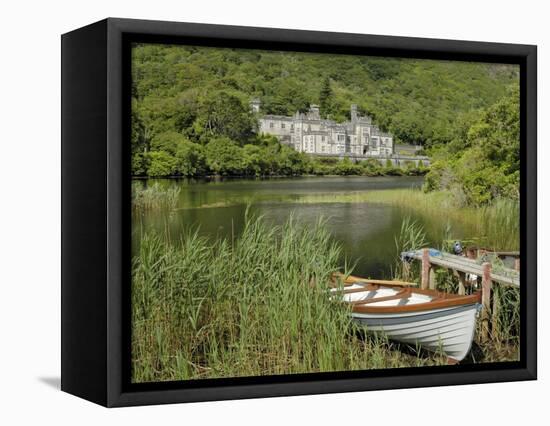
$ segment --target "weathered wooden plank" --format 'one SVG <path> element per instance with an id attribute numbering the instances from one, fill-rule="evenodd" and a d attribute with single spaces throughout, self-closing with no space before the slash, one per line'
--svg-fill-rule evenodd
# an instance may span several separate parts
<path id="1" fill-rule="evenodd" d="M 425 248 L 425 249 L 422 250 L 422 256 L 421 258 L 422 262 L 422 266 L 421 287 L 423 289 L 427 289 L 429 285 L 430 265 L 430 261 L 429 250 Z"/>
<path id="2" fill-rule="evenodd" d="M 505 256 L 518 257 L 520 256 L 520 252 L 518 251 L 487 251 L 488 254 L 493 254 L 497 256 Z"/>
<path id="3" fill-rule="evenodd" d="M 464 272 L 458 271 L 457 272 L 459 284 L 458 294 L 461 295 L 465 295 L 466 279 L 466 275 Z"/>
<path id="4" fill-rule="evenodd" d="M 503 268 L 503 270 L 509 272 L 507 273 L 511 275 L 505 275 L 498 273 L 491 273 L 492 281 L 496 281 L 502 284 L 510 285 L 519 287 L 520 283 L 520 278 L 516 271 L 508 268 Z M 475 265 L 464 264 L 458 263 L 454 261 L 447 261 L 444 265 L 440 265 L 446 267 L 450 269 L 454 268 L 462 270 L 464 272 L 474 274 L 480 276 L 483 274 L 483 270 L 482 265 L 475 264 Z M 437 265 L 437 258 L 430 258 L 430 262 Z"/>
<path id="5" fill-rule="evenodd" d="M 482 283 L 482 304 L 483 306 L 481 318 L 482 324 L 482 340 L 485 341 L 489 338 L 489 319 L 491 315 L 491 303 L 490 305 L 491 297 L 492 284 L 491 277 L 491 264 L 487 262 L 482 265 L 483 266 Z"/>
<path id="6" fill-rule="evenodd" d="M 410 274 L 410 263 L 406 261 L 403 261 L 402 264 L 402 275 L 404 280 L 409 280 Z"/>
<path id="7" fill-rule="evenodd" d="M 423 264 L 423 269 L 426 262 L 429 265 L 435 265 L 464 272 L 481 276 L 483 273 L 482 265 L 479 265 L 476 261 L 460 256 L 444 253 L 441 257 L 437 256 L 429 256 L 429 249 L 424 249 L 407 255 L 415 259 L 422 260 Z M 491 279 L 500 283 L 519 287 L 520 283 L 519 275 L 513 269 L 503 268 L 510 275 L 505 275 L 497 273 L 491 273 Z M 427 255 L 427 260 L 423 257 Z"/>
<path id="8" fill-rule="evenodd" d="M 442 266 L 449 266 L 457 264 L 462 265 L 466 267 L 475 268 L 481 271 L 481 266 L 475 261 L 464 257 L 447 254 L 442 256 L 429 256 L 428 260 L 432 263 L 436 263 Z M 422 260 L 424 254 L 424 250 L 420 253 L 416 252 L 410 256 L 416 259 Z M 425 249 L 429 255 L 428 249 Z"/>
<path id="9" fill-rule="evenodd" d="M 435 269 L 432 267 L 430 267 L 429 272 L 429 289 L 435 290 L 436 286 L 436 278 Z"/>
<path id="10" fill-rule="evenodd" d="M 505 275 L 497 273 L 492 273 L 491 276 L 492 280 L 500 283 L 519 287 L 520 283 L 519 275 L 514 270 L 507 268 L 502 268 L 506 271 L 511 275 Z M 450 269 L 460 269 L 464 272 L 473 274 L 481 276 L 483 274 L 483 270 L 482 266 L 477 264 L 473 265 L 464 264 L 458 263 L 454 261 L 443 261 L 440 266 L 444 266 Z M 430 262 L 434 264 L 438 264 L 437 257 L 431 257 Z"/>

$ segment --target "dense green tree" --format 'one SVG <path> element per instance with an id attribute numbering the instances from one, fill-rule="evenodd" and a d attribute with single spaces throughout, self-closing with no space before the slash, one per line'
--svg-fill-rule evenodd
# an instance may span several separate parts
<path id="1" fill-rule="evenodd" d="M 150 163 L 148 169 L 148 175 L 154 177 L 167 176 L 171 176 L 176 174 L 176 159 L 170 154 L 164 151 L 153 151 L 148 154 Z"/>
<path id="2" fill-rule="evenodd" d="M 240 126 L 236 132 L 227 131 L 217 117 L 215 100 L 220 99 L 219 92 L 235 98 L 228 104 L 231 110 L 236 98 L 240 100 L 239 112 L 248 112 L 248 102 L 253 96 L 262 99 L 264 113 L 292 114 L 297 110 L 304 110 L 308 104 L 320 102 L 323 115 L 329 114 L 338 121 L 348 117 L 350 103 L 356 103 L 373 117 L 384 130 L 390 130 L 400 141 L 420 144 L 435 145 L 452 141 L 454 123 L 469 112 L 488 107 L 505 94 L 505 87 L 510 84 L 518 85 L 518 68 L 507 65 L 338 55 L 310 54 L 295 52 L 275 52 L 184 46 L 145 45 L 133 48 L 133 85 L 132 92 L 141 128 L 142 142 L 146 142 L 159 132 L 175 130 L 198 142 L 204 129 L 213 133 L 207 136 L 228 136 L 243 145 L 248 142 L 240 138 L 248 132 Z M 238 113 L 236 122 L 241 122 L 242 116 Z"/>
<path id="3" fill-rule="evenodd" d="M 209 141 L 206 147 L 207 163 L 209 168 L 212 172 L 223 176 L 238 175 L 244 174 L 244 163 L 242 153 L 242 149 L 232 140 L 226 137 L 219 137 Z"/>
<path id="4" fill-rule="evenodd" d="M 269 166 L 269 160 L 266 156 L 266 150 L 258 146 L 248 144 L 243 147 L 242 153 L 243 157 L 243 162 L 244 174 L 248 175 L 257 176 L 262 176 L 268 174 Z"/>
<path id="5" fill-rule="evenodd" d="M 177 148 L 180 143 L 187 141 L 187 139 L 180 133 L 173 131 L 168 131 L 161 133 L 157 134 L 152 140 L 150 144 L 151 150 L 156 151 L 163 151 L 170 154 L 170 155 L 174 156 Z"/>
<path id="6" fill-rule="evenodd" d="M 323 82 L 319 96 L 320 110 L 323 117 L 329 117 L 333 112 L 333 93 L 331 87 L 330 80 L 327 76 Z"/>
<path id="7" fill-rule="evenodd" d="M 430 171 L 426 177 L 425 190 L 451 190 L 459 201 L 474 205 L 486 204 L 498 197 L 519 198 L 519 93 L 514 87 L 510 94 L 485 110 L 479 112 L 476 119 L 469 123 L 462 123 L 466 127 L 459 133 L 467 137 L 455 139 L 446 146 L 432 148 L 434 160 Z"/>
<path id="8" fill-rule="evenodd" d="M 131 164 L 131 171 L 133 176 L 147 176 L 150 163 L 150 157 L 148 154 L 141 151 L 136 151 L 132 153 Z"/>
<path id="9" fill-rule="evenodd" d="M 202 141 L 206 141 L 214 137 L 226 137 L 243 144 L 252 138 L 257 130 L 257 119 L 252 113 L 249 106 L 244 104 L 239 98 L 224 91 L 210 93 L 202 99 L 198 111 L 198 115 L 193 125 L 194 130 L 196 134 L 200 135 Z"/>
<path id="10" fill-rule="evenodd" d="M 354 102 L 384 130 L 393 133 L 395 141 L 421 145 L 435 160 L 426 181 L 426 189 L 451 189 L 458 198 L 472 204 L 489 202 L 493 197 L 517 196 L 519 176 L 519 154 L 518 67 L 509 65 L 273 51 L 143 44 L 132 49 L 132 174 L 147 176 L 221 174 L 229 175 L 351 174 L 359 173 L 369 175 L 401 173 L 400 169 L 385 166 L 369 160 L 356 164 L 325 162 L 294 151 L 270 136 L 257 135 L 257 119 L 248 107 L 251 98 L 260 98 L 263 113 L 290 115 L 297 111 L 305 111 L 310 103 L 320 103 L 321 114 L 342 122 L 349 118 L 349 105 Z M 426 173 L 425 168 L 409 166 L 404 171 L 408 174 Z"/>
<path id="11" fill-rule="evenodd" d="M 199 144 L 193 143 L 187 140 L 179 142 L 175 151 L 176 169 L 178 174 L 189 177 L 194 176 L 200 176 L 208 173 L 209 169 L 208 170 L 207 160 L 204 147 Z"/>

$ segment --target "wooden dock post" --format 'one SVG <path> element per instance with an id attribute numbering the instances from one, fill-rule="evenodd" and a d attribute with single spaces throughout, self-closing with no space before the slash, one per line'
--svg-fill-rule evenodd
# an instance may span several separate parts
<path id="1" fill-rule="evenodd" d="M 428 248 L 424 248 L 423 250 L 422 248 L 422 262 L 421 285 L 421 289 L 427 289 L 429 285 L 430 277 L 429 279 L 430 273 L 430 267 L 429 254 L 429 250 Z"/>
<path id="2" fill-rule="evenodd" d="M 405 260 L 403 260 L 402 263 L 402 277 L 404 281 L 408 281 L 410 276 L 410 265 L 409 261 Z"/>
<path id="3" fill-rule="evenodd" d="M 500 340 L 500 324 L 498 320 L 498 316 L 500 308 L 499 302 L 500 294 L 501 290 L 502 292 L 502 287 L 496 285 L 492 292 L 492 297 L 493 301 L 492 301 L 491 324 L 491 331 L 492 335 L 495 339 Z"/>
<path id="4" fill-rule="evenodd" d="M 464 272 L 458 271 L 457 272 L 459 284 L 458 291 L 459 296 L 460 295 L 465 295 L 466 291 L 465 292 L 466 282 L 466 275 Z"/>
<path id="5" fill-rule="evenodd" d="M 483 271 L 482 278 L 482 303 L 483 307 L 482 314 L 482 340 L 487 342 L 489 335 L 489 320 L 491 316 L 491 303 L 490 305 L 491 297 L 492 282 L 491 277 L 491 264 L 487 262 L 482 264 Z"/>
<path id="6" fill-rule="evenodd" d="M 434 267 L 430 265 L 429 274 L 429 289 L 435 290 L 436 288 L 436 284 L 435 269 Z"/>

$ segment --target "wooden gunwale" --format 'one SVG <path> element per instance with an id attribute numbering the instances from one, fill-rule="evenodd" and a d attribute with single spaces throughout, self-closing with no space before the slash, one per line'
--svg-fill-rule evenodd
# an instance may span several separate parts
<path id="1" fill-rule="evenodd" d="M 441 292 L 432 289 L 406 288 L 402 290 L 402 284 L 370 284 L 374 281 L 385 281 L 383 280 L 369 280 L 354 276 L 349 276 L 343 280 L 344 284 L 349 283 L 348 286 L 355 284 L 362 285 L 364 288 L 350 289 L 343 289 L 337 292 L 341 294 L 348 294 L 372 291 L 384 287 L 395 288 L 393 287 L 401 288 L 401 290 L 395 295 L 350 302 L 342 302 L 352 306 L 352 312 L 359 313 L 401 313 L 427 311 L 451 307 L 481 303 L 481 292 L 479 291 L 471 295 L 460 295 Z M 399 306 L 368 306 L 374 303 L 383 301 L 407 298 L 415 293 L 433 298 L 428 302 Z M 331 284 L 331 288 L 338 288 L 333 281 Z M 335 277 L 343 277 L 343 274 L 335 274 Z"/>
<path id="2" fill-rule="evenodd" d="M 416 289 L 410 289 L 412 293 L 417 293 L 425 295 L 431 295 L 435 297 L 432 300 L 428 302 L 409 305 L 397 306 L 376 306 L 356 305 L 352 304 L 352 312 L 359 313 L 371 313 L 375 314 L 392 313 L 402 313 L 428 311 L 433 310 L 459 306 L 464 305 L 468 305 L 481 303 L 481 291 L 471 295 L 463 296 L 437 292 L 433 290 L 425 290 L 419 291 Z"/>

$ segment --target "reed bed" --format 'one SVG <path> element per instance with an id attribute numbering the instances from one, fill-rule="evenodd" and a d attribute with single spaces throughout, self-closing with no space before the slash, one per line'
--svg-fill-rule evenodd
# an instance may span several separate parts
<path id="1" fill-rule="evenodd" d="M 230 239 L 211 239 L 202 236 L 195 229 L 172 240 L 169 233 L 158 234 L 150 232 L 143 234 L 132 268 L 132 381 L 143 382 L 376 369 L 446 364 L 443 354 L 433 354 L 388 340 L 382 335 L 367 334 L 351 321 L 349 307 L 328 298 L 329 277 L 342 266 L 342 248 L 332 240 L 326 223 L 321 220 L 313 227 L 302 226 L 291 217 L 283 226 L 274 226 L 257 217 L 247 217 L 243 233 Z M 413 190 L 390 190 L 344 194 L 330 197 L 330 202 L 377 202 L 390 203 L 428 215 L 446 215 L 449 220 L 473 221 L 483 233 L 487 247 L 505 250 L 517 249 L 519 237 L 519 208 L 514 201 L 501 200 L 480 209 L 456 208 L 445 193 L 426 194 Z M 489 343 L 477 340 L 470 354 L 462 363 L 519 360 L 519 289 L 495 286 L 493 294 L 497 315 L 492 325 Z M 396 253 L 393 277 L 402 278 L 404 274 L 399 253 L 429 245 L 424 227 L 407 217 L 395 239 Z M 179 194 L 156 185 L 134 189 L 134 201 L 142 211 L 161 208 L 174 209 Z M 455 293 L 459 283 L 452 274 L 439 272 L 436 276 L 437 289 Z M 414 262 L 406 272 L 408 280 L 420 281 L 419 262 Z M 444 249 L 453 238 L 450 226 L 445 240 L 431 245 Z M 323 202 L 327 197 L 316 195 L 296 202 Z"/>
<path id="2" fill-rule="evenodd" d="M 341 249 L 330 237 L 325 224 L 321 221 L 314 227 L 302 227 L 291 218 L 285 225 L 275 227 L 266 224 L 262 218 L 247 218 L 245 229 L 240 237 L 232 241 L 223 239 L 211 241 L 191 231 L 173 242 L 165 235 L 146 234 L 141 241 L 139 254 L 134 258 L 132 272 L 132 381 L 139 382 L 355 370 L 441 364 L 446 360 L 441 355 L 425 356 L 415 349 L 397 350 L 400 346 L 380 336 L 366 336 L 351 320 L 348 307 L 328 297 L 328 285 L 331 274 L 339 269 Z"/>
<path id="3" fill-rule="evenodd" d="M 181 189 L 176 186 L 171 186 L 166 188 L 162 186 L 157 182 L 151 185 L 145 186 L 143 182 L 137 182 L 132 183 L 132 206 L 134 210 L 142 212 L 153 210 L 157 210 L 164 209 L 173 210 L 176 208 Z"/>

